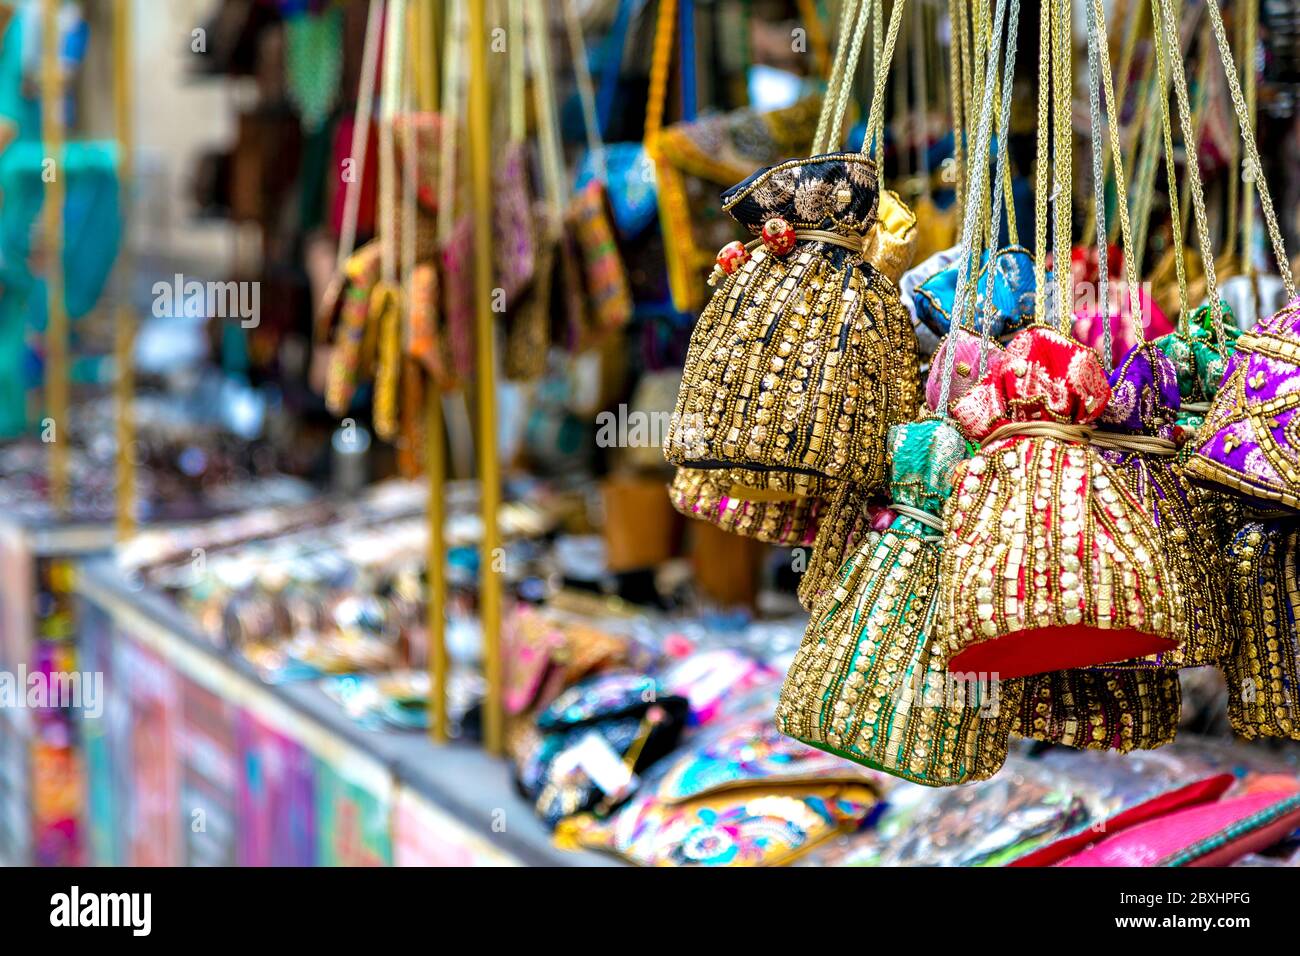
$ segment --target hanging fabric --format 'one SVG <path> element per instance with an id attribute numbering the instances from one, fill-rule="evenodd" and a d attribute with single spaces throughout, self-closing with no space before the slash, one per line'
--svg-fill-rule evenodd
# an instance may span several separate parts
<path id="1" fill-rule="evenodd" d="M 372 244 L 354 255 L 363 190 L 359 187 L 366 182 L 367 161 L 371 136 L 371 116 L 383 18 L 383 0 L 370 0 L 356 108 L 352 125 L 351 178 L 345 191 L 336 270 L 317 314 L 315 340 L 321 345 L 334 335 L 326 379 L 325 404 L 331 414 L 340 417 L 347 413 L 361 373 L 363 342 L 368 321 L 370 292 L 379 279 L 380 251 L 378 244 Z"/>
<path id="2" fill-rule="evenodd" d="M 571 197 L 566 212 L 566 221 L 582 257 L 583 276 L 587 295 L 593 335 L 597 340 L 627 324 L 632 317 L 633 305 L 625 267 L 615 241 L 614 227 L 607 192 L 608 173 L 601 158 L 601 178 L 588 179 Z M 564 15 L 571 56 L 574 65 L 590 151 L 604 157 L 585 45 L 573 0 L 564 0 Z"/>
<path id="3" fill-rule="evenodd" d="M 595 99 L 596 115 L 594 119 L 587 117 L 584 109 L 584 122 L 596 141 L 595 148 L 589 148 L 579 160 L 575 189 L 580 191 L 594 178 L 604 183 L 618 235 L 623 240 L 636 240 L 654 220 L 657 210 L 655 168 L 644 142 L 604 142 L 604 133 L 608 130 L 626 44 L 639 0 L 618 0 L 618 9 L 603 51 L 600 84 Z M 583 64 L 574 64 L 579 70 Z"/>

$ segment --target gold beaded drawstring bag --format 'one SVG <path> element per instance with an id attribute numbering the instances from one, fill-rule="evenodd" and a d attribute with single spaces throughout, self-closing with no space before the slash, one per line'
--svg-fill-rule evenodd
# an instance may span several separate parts
<path id="1" fill-rule="evenodd" d="M 865 242 L 877 217 L 878 177 L 876 164 L 862 152 L 820 152 L 808 158 L 789 161 L 760 171 L 723 194 L 723 209 L 760 238 L 749 245 L 731 244 L 718 253 L 717 287 L 694 328 L 664 456 L 679 467 L 726 472 L 729 483 L 805 497 L 823 497 L 841 480 L 879 487 L 885 474 L 884 440 L 889 427 L 912 418 L 917 403 L 917 354 L 914 334 L 894 282 L 865 260 Z M 838 78 L 852 76 L 865 25 L 859 16 L 852 36 L 839 52 L 814 149 L 822 150 L 839 141 L 849 90 Z M 882 115 L 882 89 L 873 98 L 871 117 Z M 891 20 L 889 44 L 891 50 L 898 30 Z M 861 0 L 849 0 L 850 13 Z"/>
<path id="2" fill-rule="evenodd" d="M 1110 386 L 1098 355 L 1066 334 L 1071 318 L 1068 269 L 1056 270 L 1055 329 L 1041 320 L 1012 339 L 1002 360 L 952 408 L 953 417 L 980 450 L 961 466 L 954 493 L 945 509 L 945 535 L 938 616 L 951 670 L 1015 677 L 1109 663 L 1173 649 L 1185 632 L 1183 593 L 1162 554 L 1151 518 L 1089 441 L 1110 397 Z M 1056 103 L 1055 156 L 1070 156 L 1071 50 L 1067 7 L 1056 16 L 1050 54 Z M 1056 175 L 1054 259 L 1065 262 L 1070 244 L 1070 163 L 1060 160 L 1050 164 Z M 1035 278 L 1046 275 L 1046 162 L 1040 161 Z M 1047 296 L 1037 296 L 1037 310 L 1045 317 Z"/>
<path id="3" fill-rule="evenodd" d="M 824 522 L 832 501 L 759 487 L 752 487 L 728 479 L 725 469 L 678 468 L 669 489 L 674 508 L 686 516 L 716 524 L 722 529 L 777 545 L 808 547 L 824 533 L 830 541 L 848 533 L 839 520 L 828 528 Z M 895 284 L 910 265 L 918 237 L 916 216 L 893 191 L 880 191 L 875 220 L 863 241 L 863 260 Z M 847 554 L 847 547 L 816 547 L 800 583 L 835 576 Z M 857 513 L 861 486 L 842 481 L 834 492 L 832 500 L 852 496 L 854 501 L 845 505 Z"/>
<path id="4" fill-rule="evenodd" d="M 1144 328 L 1138 305 L 1124 169 L 1116 136 L 1110 138 L 1129 308 L 1136 343 L 1109 376 L 1111 394 L 1091 441 L 1152 517 L 1157 533 L 1189 597 L 1189 630 L 1182 645 L 1164 657 L 1178 656 L 1198 638 L 1190 607 L 1191 597 L 1216 564 L 1216 555 L 1207 566 L 1196 566 L 1187 539 L 1197 497 L 1175 466 L 1176 445 L 1170 440 L 1180 396 L 1171 364 L 1159 349 L 1144 342 Z M 1013 716 L 1014 735 L 1083 749 L 1148 750 L 1173 741 L 1181 708 L 1181 686 L 1175 668 L 1138 665 L 1132 668 L 1075 669 L 1027 676 L 1021 711 Z M 1098 303 L 1103 303 L 1100 357 L 1107 364 L 1112 353 L 1112 316 L 1108 286 L 1105 191 L 1101 143 L 1102 128 L 1098 75 L 1104 78 L 1108 121 L 1112 131 L 1118 130 L 1104 15 L 1097 0 L 1086 0 L 1088 36 L 1088 87 L 1092 126 L 1092 164 L 1096 211 L 1092 222 L 1098 241 Z M 1162 663 L 1158 656 L 1148 664 Z"/>
<path id="5" fill-rule="evenodd" d="M 1300 741 L 1300 585 L 1300 525 L 1293 519 L 1245 523 L 1228 549 L 1242 640 L 1223 666 L 1228 694 L 1228 718 L 1233 732 L 1245 738 L 1273 737 Z"/>
<path id="6" fill-rule="evenodd" d="M 889 524 L 857 544 L 842 567 L 837 586 L 814 608 L 811 623 L 784 682 L 776 716 L 778 729 L 806 743 L 909 780 L 931 786 L 953 785 L 994 775 L 1006 758 L 1010 714 L 1020 709 L 1021 682 L 949 673 L 944 644 L 934 637 L 942 535 L 941 511 L 960 462 L 970 453 L 965 439 L 947 417 L 931 416 L 889 429 L 890 485 Z M 988 164 L 978 164 L 973 172 L 963 232 L 963 249 L 971 249 Z M 997 55 L 989 57 L 979 141 L 980 155 L 988 155 Z M 1006 71 L 1012 71 L 1020 2 L 1011 0 Z M 951 349 L 942 369 L 947 375 L 938 406 L 946 408 L 957 349 Z M 957 299 L 964 304 L 969 288 L 971 255 L 963 257 Z M 1000 36 L 1007 14 L 1007 0 L 998 0 L 993 35 Z M 1009 82 L 1001 103 L 1004 118 L 1011 107 Z M 994 211 L 995 231 L 1000 205 Z"/>

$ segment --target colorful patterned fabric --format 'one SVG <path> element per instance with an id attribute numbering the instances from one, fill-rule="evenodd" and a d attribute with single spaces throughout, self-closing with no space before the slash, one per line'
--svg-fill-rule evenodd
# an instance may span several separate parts
<path id="1" fill-rule="evenodd" d="M 876 488 L 884 481 L 886 429 L 915 415 L 918 394 L 916 341 L 894 284 L 852 249 L 813 238 L 797 241 L 794 250 L 782 256 L 761 247 L 718 287 L 694 329 L 665 457 L 678 466 L 728 471 L 734 483 L 810 497 L 826 496 L 835 482 L 850 481 Z M 783 217 L 796 231 L 827 230 L 859 244 L 874 220 L 877 195 L 876 168 L 868 158 L 856 153 L 839 153 L 788 162 L 762 171 L 723 194 L 724 209 L 757 235 L 770 218 Z"/>
<path id="2" fill-rule="evenodd" d="M 683 755 L 606 822 L 586 814 L 563 822 L 556 836 L 562 846 L 600 849 L 645 866 L 767 866 L 784 864 L 839 833 L 859 830 L 877 803 L 876 788 L 867 772 L 777 734 L 767 720 L 746 720 L 714 740 L 701 742 Z"/>
<path id="3" fill-rule="evenodd" d="M 649 226 L 657 214 L 658 202 L 655 185 L 655 172 L 653 162 L 640 142 L 603 144 L 603 159 L 607 176 L 605 186 L 613 219 L 620 237 L 625 240 L 635 239 Z M 579 161 L 575 189 L 581 190 L 591 181 L 600 177 L 600 156 L 588 150 Z"/>
<path id="4" fill-rule="evenodd" d="M 1054 330 L 1037 325 L 1013 338 L 998 366 L 953 407 L 953 416 L 969 438 L 983 443 L 981 450 L 961 467 L 956 494 L 945 514 L 946 539 L 941 570 L 939 614 L 952 670 L 998 673 L 1004 678 L 1110 663 L 1174 648 L 1185 633 L 1183 593 L 1162 552 L 1151 518 L 1108 463 L 1071 426 L 1090 425 L 1104 413 L 1111 389 L 1096 353 Z M 995 429 L 1014 424 L 1024 429 L 1011 428 L 994 437 Z"/>
<path id="5" fill-rule="evenodd" d="M 1016 334 L 1034 321 L 1036 297 L 1033 255 L 1021 246 L 1011 246 L 998 250 L 993 256 L 991 270 L 987 251 L 981 255 L 972 325 L 969 331 L 983 332 L 990 271 L 993 276 L 993 309 L 988 321 L 987 334 L 995 338 L 1004 338 Z M 918 318 L 936 335 L 946 335 L 951 325 L 960 264 L 959 260 L 932 276 L 917 289 L 913 298 Z"/>
<path id="6" fill-rule="evenodd" d="M 955 246 L 935 252 L 905 273 L 899 281 L 901 299 L 912 320 L 920 351 L 927 355 L 934 352 L 941 337 L 931 330 L 928 325 L 921 321 L 916 303 L 916 293 L 919 287 L 935 275 L 957 262 L 960 255 L 960 248 Z"/>
<path id="7" fill-rule="evenodd" d="M 953 679 L 948 672 L 946 657 L 930 632 L 936 594 L 940 535 L 906 510 L 898 512 L 887 529 L 858 548 L 844 565 L 840 584 L 814 612 L 807 633 L 787 675 L 776 715 L 777 727 L 793 737 L 865 765 L 932 787 L 991 777 L 1005 761 L 1010 714 L 1019 707 L 1020 683 Z M 954 427 L 936 418 L 891 429 L 891 491 L 896 504 L 936 518 L 952 487 L 954 470 L 967 453 L 966 443 Z"/>
<path id="8" fill-rule="evenodd" d="M 1112 332 L 1112 366 L 1117 365 L 1137 342 L 1124 270 L 1123 250 L 1111 245 L 1107 255 L 1110 307 L 1107 311 Z M 1073 311 L 1074 319 L 1073 334 L 1080 342 L 1102 352 L 1107 317 L 1095 302 L 1095 294 L 1093 301 L 1079 301 L 1077 296 Z M 1071 270 L 1076 289 L 1098 290 L 1099 275 L 1097 247 L 1074 247 L 1071 252 Z M 1138 288 L 1138 305 L 1144 326 L 1143 338 L 1149 341 L 1173 332 L 1173 325 L 1143 286 Z"/>
<path id="9" fill-rule="evenodd" d="M 528 182 L 528 154 L 526 144 L 522 141 L 507 143 L 499 156 L 494 175 L 493 216 L 494 263 L 497 281 L 504 294 L 507 306 L 514 305 L 517 298 L 534 276 L 536 253 L 532 205 Z"/>
<path id="10" fill-rule="evenodd" d="M 1236 350 L 1228 365 L 1226 374 L 1196 439 L 1195 452 L 1186 466 L 1192 478 L 1230 491 L 1261 508 L 1300 511 L 1300 297 L 1278 313 L 1236 339 Z"/>
<path id="11" fill-rule="evenodd" d="M 965 330 L 957 330 L 955 343 L 956 353 L 953 362 L 953 380 L 949 388 L 949 407 L 967 393 L 986 374 L 995 368 L 1003 355 L 1003 347 L 991 341 L 981 350 L 981 339 L 976 335 Z M 938 406 L 942 392 L 942 376 L 946 361 L 947 350 L 954 337 L 949 335 L 943 339 L 932 358 L 926 383 L 926 401 L 931 411 L 940 412 Z M 979 366 L 983 355 L 984 367 Z"/>
<path id="12" fill-rule="evenodd" d="M 567 217 L 582 257 L 583 277 L 589 304 L 589 318 L 598 334 L 621 328 L 632 318 L 633 305 L 623 261 L 616 245 L 607 207 L 605 190 L 599 181 L 593 180 L 571 198 Z"/>
<path id="13" fill-rule="evenodd" d="M 1173 333 L 1154 339 L 1154 343 L 1170 358 L 1176 373 L 1183 407 L 1178 424 L 1192 430 L 1199 428 L 1205 412 L 1204 404 L 1213 400 L 1223 379 L 1228 359 L 1234 352 L 1241 333 L 1236 327 L 1231 309 L 1224 303 L 1224 325 L 1226 342 L 1220 348 L 1212 323 L 1212 313 L 1208 304 L 1199 307 L 1189 318 L 1187 334 Z"/>

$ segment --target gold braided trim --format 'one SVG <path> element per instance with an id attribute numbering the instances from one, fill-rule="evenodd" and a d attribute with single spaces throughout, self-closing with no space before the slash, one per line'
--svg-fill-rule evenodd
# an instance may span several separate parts
<path id="1" fill-rule="evenodd" d="M 1130 451 L 1161 456 L 1172 456 L 1177 454 L 1178 448 L 1171 440 L 1146 435 L 1103 431 L 1098 430 L 1091 437 L 1091 444 L 1101 448 L 1122 451 Z"/>
<path id="2" fill-rule="evenodd" d="M 1300 365 L 1300 345 L 1286 338 L 1256 331 L 1244 332 L 1236 341 L 1236 350 L 1258 354 L 1267 358 Z"/>
<path id="3" fill-rule="evenodd" d="M 1206 415 L 1210 410 L 1211 402 L 1184 402 L 1179 405 L 1182 412 L 1194 415 Z"/>
<path id="4" fill-rule="evenodd" d="M 1066 442 L 1087 443 L 1091 441 L 1095 432 L 1094 427 L 1083 425 L 1071 425 L 1051 422 L 1032 421 L 1028 422 L 1012 422 L 999 427 L 987 436 L 981 443 L 981 447 L 985 448 L 998 441 L 1013 437 L 1051 438 Z"/>

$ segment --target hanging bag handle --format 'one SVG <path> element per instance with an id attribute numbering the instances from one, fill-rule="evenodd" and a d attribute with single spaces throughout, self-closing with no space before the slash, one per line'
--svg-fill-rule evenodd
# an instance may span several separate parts
<path id="1" fill-rule="evenodd" d="M 1072 182 L 1073 148 L 1073 74 L 1072 9 L 1066 0 L 1056 0 L 1054 6 L 1052 50 L 1053 54 L 1054 121 L 1053 148 L 1055 179 L 1053 207 L 1055 228 L 1053 237 L 1054 301 L 1057 328 L 1064 334 L 1070 334 L 1072 325 L 1073 275 L 1069 267 L 1072 238 L 1073 187 Z"/>
<path id="2" fill-rule="evenodd" d="M 1009 127 L 1015 64 L 1017 54 L 1020 5 L 1018 0 L 1012 0 L 1006 34 L 1003 73 L 1000 85 L 1001 99 L 998 122 L 1004 133 L 999 136 L 994 165 L 997 181 L 989 193 L 989 201 L 992 207 L 987 249 L 989 253 L 983 314 L 981 322 L 981 347 L 979 363 L 979 375 L 985 371 L 993 313 L 994 259 L 1004 204 L 1010 212 L 1010 203 L 1004 201 L 1005 191 L 1009 184 L 1008 139 L 1004 132 Z M 989 42 L 988 76 L 996 80 L 997 48 L 996 42 Z M 970 295 L 970 308 L 974 309 L 978 302 L 978 278 Z M 1000 88 L 994 85 L 994 93 Z"/>
<path id="3" fill-rule="evenodd" d="M 1242 141 L 1246 151 L 1248 180 L 1257 190 L 1277 265 L 1289 301 L 1295 298 L 1295 285 L 1268 185 L 1263 174 L 1263 167 L 1251 122 L 1251 112 L 1243 95 L 1232 54 L 1228 44 L 1221 12 L 1215 0 L 1205 0 L 1239 124 Z M 1254 48 L 1248 51 L 1248 68 L 1253 72 Z M 1243 251 L 1249 256 L 1249 249 Z"/>
<path id="4" fill-rule="evenodd" d="M 574 66 L 574 74 L 588 147 L 595 160 L 597 176 L 602 183 L 608 185 L 608 169 L 604 144 L 597 111 L 595 94 L 587 57 L 587 49 L 580 21 L 575 6 L 575 0 L 563 0 L 562 7 L 570 53 Z"/>
<path id="5" fill-rule="evenodd" d="M 811 149 L 812 155 L 820 155 L 830 151 L 833 145 L 840 143 L 840 127 L 848 105 L 849 93 L 865 35 L 869 11 L 865 0 L 844 0 L 838 31 L 838 44 L 826 93 L 822 106 Z"/>
<path id="6" fill-rule="evenodd" d="M 461 80 L 463 69 L 463 33 L 465 26 L 465 0 L 448 0 L 449 5 L 445 33 L 441 113 L 442 117 L 440 142 L 438 215 L 437 232 L 439 246 L 444 247 L 450 242 L 455 220 L 458 146 L 461 95 Z"/>
<path id="7" fill-rule="evenodd" d="M 342 275 L 348 259 L 355 250 L 362 188 L 367 155 L 371 117 L 375 91 L 374 82 L 378 63 L 379 45 L 383 19 L 383 0 L 370 0 L 368 11 L 357 99 L 355 107 L 350 154 L 354 161 L 353 168 L 354 177 L 345 196 L 336 264 L 336 273 Z"/>
<path id="8" fill-rule="evenodd" d="M 870 154 L 874 162 L 879 163 L 883 137 L 885 90 L 892 63 L 906 0 L 894 0 L 884 42 L 884 49 L 876 64 L 872 98 L 869 111 L 863 152 L 870 146 Z"/>
<path id="9" fill-rule="evenodd" d="M 965 316 L 973 304 L 967 301 L 972 295 L 970 286 L 972 251 L 978 260 L 979 250 L 975 249 L 977 219 L 983 204 L 983 196 L 989 165 L 987 161 L 992 131 L 993 99 L 997 62 L 996 45 L 991 43 L 991 54 L 988 58 L 974 156 L 984 156 L 986 161 L 972 163 L 962 226 L 961 255 L 956 285 L 953 311 L 954 319 Z M 964 323 L 959 320 L 951 324 L 949 345 L 945 348 L 938 407 L 943 415 L 947 416 L 956 354 L 955 341 Z M 997 0 L 992 35 L 998 37 L 1002 36 L 1007 10 L 1007 0 Z M 981 370 L 986 356 L 989 313 L 986 309 L 984 325 L 981 331 Z M 1011 22 L 1013 39 L 1019 15 L 1019 0 L 1011 0 L 1012 7 Z M 1008 62 L 1013 63 L 1014 40 L 1008 47 Z M 1009 83 L 1003 97 L 1009 110 Z"/>
<path id="10" fill-rule="evenodd" d="M 1090 0 L 1089 34 L 1090 52 L 1094 47 L 1100 60 L 1099 66 L 1104 88 L 1110 147 L 1109 153 L 1116 191 L 1116 210 L 1119 222 L 1125 281 L 1129 302 L 1129 309 L 1135 341 L 1139 344 L 1145 343 L 1145 319 L 1141 311 L 1124 168 L 1119 139 L 1118 100 L 1113 85 L 1104 9 L 1101 0 Z M 1104 238 L 1109 231 L 1105 226 L 1103 209 L 1097 219 L 1097 235 Z M 1105 305 L 1109 332 L 1109 298 L 1098 296 Z M 1100 242 L 1104 247 L 1106 240 L 1101 237 Z M 1105 345 L 1109 354 L 1110 341 Z"/>
<path id="11" fill-rule="evenodd" d="M 1180 124 L 1187 147 L 1185 151 L 1193 210 L 1205 275 L 1215 341 L 1213 347 L 1222 357 L 1226 340 L 1223 324 L 1222 303 L 1218 295 L 1213 250 L 1210 243 L 1203 190 L 1193 124 L 1191 120 L 1187 85 L 1176 25 L 1169 0 L 1151 0 L 1154 14 L 1158 4 L 1163 22 L 1166 43 L 1160 45 L 1164 55 L 1164 65 L 1172 70 Z M 1183 314 L 1180 318 L 1180 326 L 1185 330 L 1188 305 L 1186 297 L 1185 275 L 1180 282 Z M 1158 60 L 1157 69 L 1161 71 L 1162 65 Z"/>

